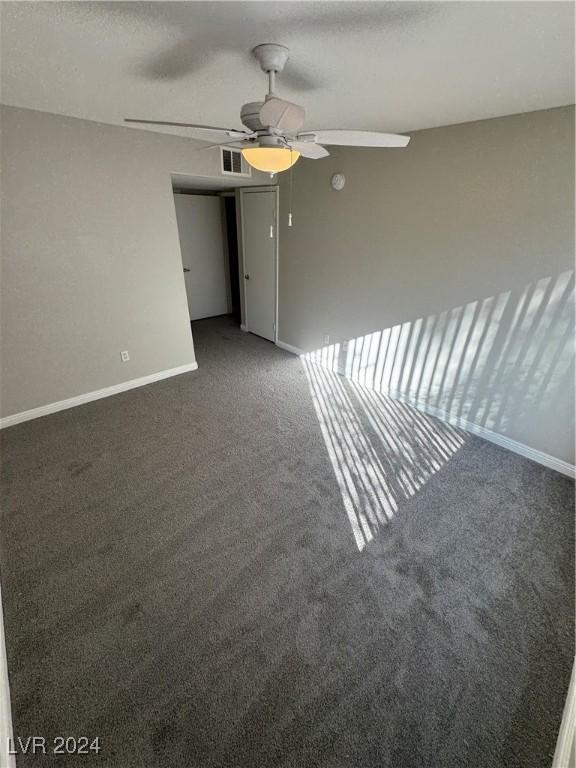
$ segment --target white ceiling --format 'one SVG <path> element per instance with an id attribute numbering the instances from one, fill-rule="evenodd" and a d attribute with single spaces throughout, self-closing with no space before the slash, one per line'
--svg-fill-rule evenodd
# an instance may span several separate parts
<path id="1" fill-rule="evenodd" d="M 250 55 L 251 47 L 262 42 L 279 42 L 291 48 L 291 59 L 277 86 L 278 93 L 307 107 L 307 128 L 363 128 L 403 132 L 574 103 L 574 5 L 570 2 L 257 2 L 2 2 L 2 99 L 4 103 L 120 125 L 124 116 L 194 122 L 238 128 L 240 104 L 264 96 L 266 79 Z"/>

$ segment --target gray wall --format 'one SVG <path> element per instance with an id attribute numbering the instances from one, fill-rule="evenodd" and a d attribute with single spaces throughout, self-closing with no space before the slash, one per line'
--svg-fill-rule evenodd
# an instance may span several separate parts
<path id="1" fill-rule="evenodd" d="M 9 415 L 195 361 L 188 315 L 170 174 L 177 173 L 220 178 L 218 152 L 197 151 L 199 144 L 184 138 L 95 123 L 41 112 L 2 107 L 2 263 L 1 350 L 2 398 L 0 415 Z M 121 363 L 120 350 L 129 350 L 131 362 Z M 268 178 L 255 174 L 254 184 Z"/>
<path id="2" fill-rule="evenodd" d="M 281 199 L 279 336 L 282 341 L 308 351 L 322 348 L 324 334 L 330 334 L 331 348 L 326 356 L 332 366 L 373 387 L 478 424 L 570 463 L 574 463 L 573 316 L 574 226 L 574 112 L 570 107 L 414 133 L 407 150 L 331 150 L 331 157 L 316 161 L 299 161 L 294 170 L 293 228 L 287 228 L 288 177 L 281 174 Z M 345 173 L 347 181 L 343 192 L 332 192 L 329 182 L 334 172 Z"/>

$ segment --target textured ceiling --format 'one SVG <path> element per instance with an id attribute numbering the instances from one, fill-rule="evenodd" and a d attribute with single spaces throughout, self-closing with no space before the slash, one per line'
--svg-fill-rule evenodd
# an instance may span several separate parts
<path id="1" fill-rule="evenodd" d="M 2 99 L 3 103 L 116 124 L 126 116 L 239 126 L 240 104 L 263 97 L 267 81 L 250 55 L 251 47 L 262 42 L 279 42 L 291 48 L 291 59 L 277 84 L 278 93 L 307 107 L 307 128 L 355 128 L 409 131 L 574 103 L 574 5 L 566 2 L 265 2 L 38 2 L 2 2 Z"/>

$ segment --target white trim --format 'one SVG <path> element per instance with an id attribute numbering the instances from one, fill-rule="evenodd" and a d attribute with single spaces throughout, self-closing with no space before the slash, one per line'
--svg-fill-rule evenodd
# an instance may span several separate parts
<path id="1" fill-rule="evenodd" d="M 453 416 L 441 409 L 421 402 L 416 402 L 397 393 L 389 392 L 389 396 L 414 407 L 454 426 L 476 435 L 486 440 L 561 473 L 573 479 L 576 477 L 576 467 L 569 463 L 496 432 L 462 418 Z"/>
<path id="2" fill-rule="evenodd" d="M 246 289 L 245 274 L 247 274 L 246 265 L 244 235 L 244 210 L 242 189 L 238 188 L 238 193 L 237 212 L 239 212 L 239 217 L 237 217 L 237 236 L 239 236 L 239 242 L 241 254 L 240 288 L 241 300 L 241 313 L 245 322 L 240 326 L 243 331 L 248 332 L 248 319 L 246 295 Z M 240 258 L 239 265 L 240 267 Z"/>
<path id="3" fill-rule="evenodd" d="M 240 330 L 244 332 L 248 332 L 247 328 L 245 324 L 240 324 Z"/>
<path id="4" fill-rule="evenodd" d="M 90 402 L 136 388 L 174 376 L 196 370 L 199 366 L 194 362 L 185 365 L 151 374 L 102 389 L 94 391 L 18 413 L 0 418 L 0 430 L 17 424 Z"/>
<path id="5" fill-rule="evenodd" d="M 16 764 L 14 755 L 9 753 L 9 744 L 13 744 L 13 735 L 11 711 L 9 683 L 6 649 L 1 596 L 1 589 L 0 592 L 0 765 L 4 768 L 15 768 Z"/>
<path id="6" fill-rule="evenodd" d="M 274 343 L 278 342 L 278 328 L 279 306 L 279 239 L 280 229 L 279 200 L 279 186 L 275 186 L 275 191 L 275 273 L 275 306 L 274 329 Z"/>
<path id="7" fill-rule="evenodd" d="M 299 356 L 301 356 L 305 354 L 304 350 L 286 343 L 280 340 L 276 340 L 275 344 L 280 348 L 293 354 Z"/>
<path id="8" fill-rule="evenodd" d="M 567 768 L 574 765 L 576 726 L 576 662 L 573 668 L 570 683 L 559 732 L 552 768 Z M 572 763 L 569 761 L 572 755 Z"/>

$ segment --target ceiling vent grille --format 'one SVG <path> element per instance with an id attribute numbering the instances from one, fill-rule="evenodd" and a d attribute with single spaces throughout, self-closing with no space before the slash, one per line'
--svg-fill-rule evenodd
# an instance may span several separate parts
<path id="1" fill-rule="evenodd" d="M 246 177 L 251 177 L 251 167 L 245 160 L 240 150 L 232 149 L 221 147 L 221 170 L 222 174 L 226 175 Z"/>

